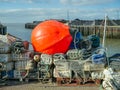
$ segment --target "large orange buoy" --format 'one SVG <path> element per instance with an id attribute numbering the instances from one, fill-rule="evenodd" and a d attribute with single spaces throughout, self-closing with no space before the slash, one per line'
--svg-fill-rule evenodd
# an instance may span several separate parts
<path id="1" fill-rule="evenodd" d="M 36 52 L 39 52 L 47 54 L 63 53 L 65 53 L 69 48 L 70 44 L 72 40 L 72 37 L 69 32 L 69 27 L 66 25 L 65 25 L 62 23 L 55 20 L 49 20 L 45 21 L 39 24 L 33 29 L 31 37 L 31 41 L 34 49 Z"/>

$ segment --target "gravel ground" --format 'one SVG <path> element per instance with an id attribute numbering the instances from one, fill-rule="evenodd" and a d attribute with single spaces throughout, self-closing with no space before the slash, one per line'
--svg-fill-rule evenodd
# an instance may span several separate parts
<path id="1" fill-rule="evenodd" d="M 1 85 L 0 88 L 0 90 L 103 90 L 99 88 L 101 87 L 99 86 L 93 85 L 89 85 L 83 86 L 85 85 L 78 85 L 80 86 L 76 85 L 78 86 L 74 85 L 68 85 L 64 86 L 66 85 L 62 86 L 59 86 L 53 83 L 41 84 L 43 83 L 38 82 L 34 82 L 28 83 L 15 81 L 13 82 L 9 81 L 6 86 Z"/>

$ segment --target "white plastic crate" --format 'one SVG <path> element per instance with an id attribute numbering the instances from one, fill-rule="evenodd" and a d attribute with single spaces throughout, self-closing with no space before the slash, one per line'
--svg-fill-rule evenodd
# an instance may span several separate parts
<path id="1" fill-rule="evenodd" d="M 6 35 L 0 35 L 0 53 L 4 54 L 9 52 L 10 50 L 10 46 Z"/>
<path id="2" fill-rule="evenodd" d="M 59 77 L 66 78 L 70 78 L 71 76 L 71 70 L 67 70 L 59 71 L 56 69 L 54 71 L 54 77 Z"/>
<path id="3" fill-rule="evenodd" d="M 23 60 L 30 60 L 31 59 L 30 54 L 31 56 L 31 52 L 24 52 L 26 53 L 18 54 L 12 53 L 12 58 L 14 61 Z"/>
<path id="4" fill-rule="evenodd" d="M 56 66 L 56 68 L 58 71 L 69 70 L 71 68 L 69 67 L 70 65 L 69 66 L 70 63 L 66 61 L 56 61 L 54 62 Z"/>
<path id="5" fill-rule="evenodd" d="M 53 55 L 54 62 L 55 61 L 60 61 L 58 60 L 66 61 L 66 57 L 65 54 L 61 53 L 57 53 Z"/>
<path id="6" fill-rule="evenodd" d="M 18 60 L 20 61 L 16 61 L 15 64 L 15 70 L 25 70 L 25 69 L 27 65 L 28 62 L 29 64 L 29 60 Z"/>
<path id="7" fill-rule="evenodd" d="M 71 60 L 70 63 L 70 69 L 76 71 L 84 69 L 83 68 L 83 63 L 80 62 L 80 60 Z"/>
<path id="8" fill-rule="evenodd" d="M 12 62 L 6 62 L 8 63 L 4 63 L 3 66 L 3 70 L 4 70 L 8 71 L 13 69 L 14 65 L 14 63 Z"/>
<path id="9" fill-rule="evenodd" d="M 6 63 L 7 62 L 12 61 L 11 56 L 11 54 L 0 54 L 0 62 Z"/>
<path id="10" fill-rule="evenodd" d="M 0 54 L 5 54 L 10 53 L 10 47 L 6 45 L 7 46 L 1 46 L 0 49 Z"/>
<path id="11" fill-rule="evenodd" d="M 21 74 L 20 71 L 14 70 L 14 78 L 21 78 Z"/>
<path id="12" fill-rule="evenodd" d="M 104 64 L 97 64 L 87 63 L 87 61 L 84 65 L 83 70 L 86 71 L 100 71 L 104 70 Z"/>
<path id="13" fill-rule="evenodd" d="M 8 43 L 9 42 L 7 36 L 8 35 L 0 35 L 0 42 L 2 42 L 0 45 L 4 43 Z"/>

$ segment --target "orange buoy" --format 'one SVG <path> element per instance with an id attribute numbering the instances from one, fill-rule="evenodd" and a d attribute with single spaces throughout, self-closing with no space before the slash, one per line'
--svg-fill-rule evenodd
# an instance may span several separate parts
<path id="1" fill-rule="evenodd" d="M 69 32 L 69 27 L 66 25 L 65 25 L 62 23 L 55 20 L 47 20 L 49 21 L 45 21 L 39 24 L 33 29 L 31 37 L 31 41 L 34 49 L 36 52 L 39 52 L 47 54 L 63 53 L 65 53 L 69 48 L 70 44 L 72 40 L 72 37 Z"/>

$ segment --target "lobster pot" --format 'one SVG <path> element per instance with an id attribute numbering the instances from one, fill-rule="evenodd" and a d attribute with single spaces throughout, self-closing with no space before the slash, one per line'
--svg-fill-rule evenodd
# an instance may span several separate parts
<path id="1" fill-rule="evenodd" d="M 14 67 L 14 63 L 12 62 L 6 62 L 8 63 L 4 63 L 3 66 L 3 70 L 4 70 L 8 71 L 13 69 Z"/>
<path id="2" fill-rule="evenodd" d="M 100 71 L 104 70 L 104 64 L 93 64 L 90 62 L 86 62 L 84 65 L 83 70 L 86 71 Z"/>
<path id="3" fill-rule="evenodd" d="M 68 50 L 67 54 L 67 58 L 70 59 L 74 60 L 72 59 L 78 59 L 82 58 L 83 52 L 83 50 L 73 49 L 69 50 Z"/>
<path id="4" fill-rule="evenodd" d="M 40 61 L 38 64 L 38 69 L 41 71 L 48 71 L 50 66 L 49 64 L 42 64 Z"/>
<path id="5" fill-rule="evenodd" d="M 120 61 L 112 61 L 110 64 L 110 66 L 113 70 L 118 71 L 120 72 Z"/>
<path id="6" fill-rule="evenodd" d="M 31 52 L 26 52 L 24 53 L 18 54 L 12 53 L 12 58 L 14 61 L 23 60 L 30 60 L 31 59 L 30 55 L 31 57 Z"/>
<path id="7" fill-rule="evenodd" d="M 69 62 L 65 61 L 56 61 L 54 62 L 56 67 L 56 68 L 58 71 L 69 70 L 70 68 L 69 69 L 69 65 L 70 67 Z"/>
<path id="8" fill-rule="evenodd" d="M 39 72 L 39 78 L 45 78 L 43 79 L 48 78 L 50 78 L 51 73 L 49 72 L 50 68 L 49 70 L 50 65 L 46 64 L 42 64 L 40 62 L 38 68 Z M 35 75 L 38 75 L 38 74 L 33 75 L 36 77 Z M 33 77 L 32 73 L 31 76 Z M 36 71 L 36 73 L 37 73 L 37 72 Z"/>
<path id="9" fill-rule="evenodd" d="M 70 63 L 70 70 L 75 73 L 79 76 L 79 74 L 82 78 L 83 76 L 83 63 L 78 60 L 71 60 Z M 74 77 L 76 77 L 77 78 L 75 74 Z"/>
<path id="10" fill-rule="evenodd" d="M 41 62 L 45 64 L 51 64 L 52 60 L 52 55 L 45 54 L 41 54 Z"/>
<path id="11" fill-rule="evenodd" d="M 6 63 L 7 62 L 12 61 L 11 56 L 11 54 L 0 54 L 0 62 Z"/>
<path id="12" fill-rule="evenodd" d="M 61 53 L 57 53 L 53 55 L 54 61 L 60 61 L 58 60 L 66 61 L 66 59 L 65 54 Z"/>
<path id="13" fill-rule="evenodd" d="M 66 70 L 60 71 L 56 69 L 54 71 L 54 77 L 59 78 L 70 78 L 71 76 L 71 70 Z"/>
<path id="14" fill-rule="evenodd" d="M 70 67 L 69 62 L 63 61 L 55 61 L 55 65 L 56 67 L 54 71 L 54 76 L 56 77 L 69 78 L 70 78 L 71 74 L 71 71 L 69 67 L 69 65 Z"/>
<path id="15" fill-rule="evenodd" d="M 28 62 L 29 64 L 29 60 L 18 60 L 20 61 L 16 61 L 15 64 L 15 70 L 25 70 L 27 65 Z"/>
<path id="16" fill-rule="evenodd" d="M 83 63 L 78 60 L 71 60 L 70 63 L 70 69 L 76 71 L 84 69 L 83 68 Z"/>

